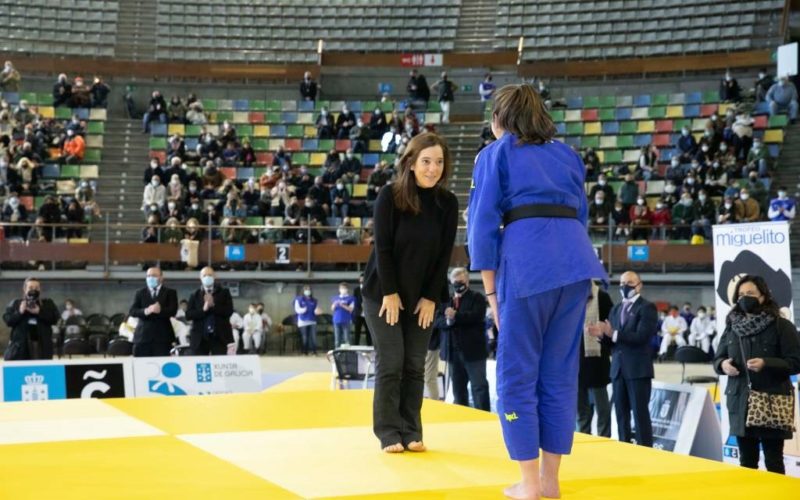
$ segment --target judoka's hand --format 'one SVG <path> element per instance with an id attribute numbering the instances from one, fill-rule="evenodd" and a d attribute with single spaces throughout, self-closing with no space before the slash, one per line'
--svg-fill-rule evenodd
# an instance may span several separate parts
<path id="1" fill-rule="evenodd" d="M 494 294 L 487 297 L 488 301 L 492 314 L 495 326 L 499 332 L 500 331 L 499 324 L 499 312 L 496 294 Z"/>
<path id="2" fill-rule="evenodd" d="M 394 326 L 399 320 L 399 311 L 404 309 L 399 294 L 395 293 L 395 294 L 384 296 L 383 299 L 381 308 L 379 312 L 379 318 L 385 314 L 386 314 L 385 319 L 390 326 Z"/>
<path id="3" fill-rule="evenodd" d="M 432 301 L 421 297 L 414 311 L 414 314 L 419 314 L 418 321 L 419 326 L 424 329 L 429 328 L 433 320 L 436 304 Z"/>

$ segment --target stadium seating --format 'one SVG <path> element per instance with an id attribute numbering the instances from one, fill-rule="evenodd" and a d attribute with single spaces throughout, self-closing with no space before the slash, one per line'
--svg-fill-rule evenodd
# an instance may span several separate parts
<path id="1" fill-rule="evenodd" d="M 325 49 L 332 51 L 428 51 L 433 43 L 439 51 L 453 50 L 460 9 L 460 0 L 427 0 L 368 2 L 361 0 L 334 0 L 322 3 L 310 0 L 276 1 L 268 4 L 237 0 L 201 0 L 187 9 L 186 3 L 178 0 L 159 0 L 157 19 L 157 46 L 156 55 L 158 59 L 313 63 L 317 61 L 317 44 L 320 39 L 325 40 Z M 426 22 L 421 25 L 419 20 L 424 18 Z"/>
<path id="2" fill-rule="evenodd" d="M 779 0 L 751 1 L 727 0 L 624 0 L 606 1 L 542 0 L 500 0 L 496 24 L 494 48 L 500 50 L 516 50 L 521 36 L 525 38 L 523 61 L 635 57 L 733 51 L 776 46 L 780 40 L 777 29 L 760 31 L 756 28 L 761 25 L 773 27 L 779 24 L 784 2 Z"/>
<path id="3" fill-rule="evenodd" d="M 89 54 L 106 57 L 113 57 L 116 38 L 119 6 L 117 1 L 90 0 L 0 0 L 0 8 L 3 12 L 3 23 L 0 23 L 0 50 L 7 52 L 24 52 L 42 54 L 85 56 Z"/>

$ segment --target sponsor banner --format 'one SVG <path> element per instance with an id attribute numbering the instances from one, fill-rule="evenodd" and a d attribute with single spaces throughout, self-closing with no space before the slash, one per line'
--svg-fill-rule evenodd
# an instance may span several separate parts
<path id="1" fill-rule="evenodd" d="M 132 359 L 118 360 L 78 360 L 5 362 L 2 368 L 2 401 L 36 401 L 58 399 L 127 397 L 134 396 Z"/>
<path id="2" fill-rule="evenodd" d="M 259 357 L 255 355 L 244 355 L 242 356 L 192 356 L 137 358 L 133 359 L 135 395 L 139 397 L 242 393 L 261 391 L 261 370 Z"/>
<path id="3" fill-rule="evenodd" d="M 443 66 L 443 54 L 401 54 L 401 66 L 408 67 L 438 66 Z"/>

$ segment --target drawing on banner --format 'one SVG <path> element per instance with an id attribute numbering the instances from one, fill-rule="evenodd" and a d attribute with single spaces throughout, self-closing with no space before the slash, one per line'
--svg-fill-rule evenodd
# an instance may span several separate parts
<path id="1" fill-rule="evenodd" d="M 719 281 L 716 291 L 722 301 L 732 307 L 732 296 L 739 281 L 746 274 L 758 275 L 764 278 L 781 310 L 784 314 L 788 315 L 790 306 L 792 302 L 792 290 L 791 279 L 782 269 L 774 270 L 758 255 L 748 250 L 744 250 L 732 261 L 724 261 L 721 266 Z"/>
<path id="2" fill-rule="evenodd" d="M 159 375 L 157 375 L 158 378 L 148 380 L 148 390 L 152 393 L 168 396 L 186 395 L 187 393 L 172 381 L 179 377 L 182 371 L 180 365 L 173 362 L 163 364 L 159 371 L 158 364 L 153 363 L 151 366 L 155 366 Z"/>
<path id="3" fill-rule="evenodd" d="M 3 365 L 3 401 L 37 401 L 57 399 L 66 399 L 66 392 L 64 370 L 64 365 L 44 364 L 28 364 L 20 365 L 10 362 Z"/>
<path id="4" fill-rule="evenodd" d="M 65 364 L 66 398 L 105 398 L 126 397 L 125 371 L 122 363 L 86 364 Z"/>
<path id="5" fill-rule="evenodd" d="M 22 401 L 33 401 L 48 400 L 48 386 L 45 382 L 45 378 L 41 375 L 34 372 L 34 373 L 24 377 L 25 383 L 21 389 L 22 397 Z"/>

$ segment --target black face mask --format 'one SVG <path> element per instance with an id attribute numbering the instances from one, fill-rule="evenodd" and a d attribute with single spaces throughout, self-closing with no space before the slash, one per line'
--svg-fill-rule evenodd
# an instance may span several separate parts
<path id="1" fill-rule="evenodd" d="M 743 296 L 738 299 L 737 303 L 741 310 L 747 313 L 752 313 L 756 312 L 760 305 L 758 298 L 750 296 Z"/>
<path id="2" fill-rule="evenodd" d="M 27 294 L 27 298 L 30 300 L 36 300 L 38 299 L 40 295 L 40 291 L 38 290 L 29 290 Z"/>
<path id="3" fill-rule="evenodd" d="M 462 282 L 457 282 L 453 284 L 454 290 L 459 295 L 464 293 L 467 289 L 467 284 Z"/>

